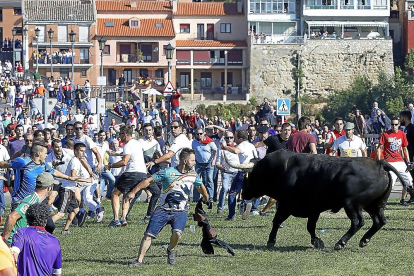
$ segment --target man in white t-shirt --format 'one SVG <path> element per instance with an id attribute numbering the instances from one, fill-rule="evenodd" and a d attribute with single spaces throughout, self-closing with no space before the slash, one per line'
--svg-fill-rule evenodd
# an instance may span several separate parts
<path id="1" fill-rule="evenodd" d="M 79 122 L 83 122 L 84 116 L 85 115 L 81 114 L 81 110 L 78 108 L 75 115 L 74 114 L 74 119 Z"/>
<path id="2" fill-rule="evenodd" d="M 13 107 L 14 107 L 15 101 L 16 90 L 16 86 L 15 86 L 13 81 L 12 81 L 9 86 L 8 88 L 9 92 L 8 96 L 10 100 L 10 106 Z"/>
<path id="3" fill-rule="evenodd" d="M 192 148 L 192 144 L 190 140 L 186 137 L 186 135 L 182 133 L 182 125 L 181 123 L 177 121 L 173 121 L 171 124 L 171 132 L 174 138 L 174 141 L 170 147 L 168 152 L 162 156 L 158 158 L 153 161 L 147 163 L 148 170 L 149 169 L 151 169 L 153 165 L 161 163 L 171 159 L 171 167 L 174 167 L 178 165 L 179 161 L 179 153 L 180 155 L 182 149 L 185 148 Z"/>
<path id="4" fill-rule="evenodd" d="M 119 198 L 121 194 L 127 194 L 140 182 L 147 178 L 147 169 L 145 165 L 144 157 L 141 144 L 136 140 L 132 138 L 133 132 L 133 128 L 130 126 L 121 126 L 119 134 L 122 142 L 125 144 L 123 148 L 123 156 L 121 160 L 115 163 L 110 163 L 105 166 L 105 171 L 114 168 L 126 167 L 124 173 L 119 177 L 115 183 L 115 188 L 111 198 L 114 218 L 108 226 L 109 227 L 127 226 L 126 216 L 128 212 L 130 203 L 128 201 L 124 201 L 122 208 L 122 213 L 120 221 L 119 216 L 120 202 Z"/>
<path id="5" fill-rule="evenodd" d="M 100 183 L 100 196 L 102 197 L 104 196 L 105 186 L 109 187 L 113 187 L 115 183 L 115 177 L 112 175 L 111 170 L 104 170 L 101 172 Z M 105 154 L 113 154 L 110 151 L 108 142 L 104 139 L 106 139 L 106 134 L 104 130 L 100 130 L 98 134 L 98 142 L 96 145 L 97 148 L 102 160 L 104 160 Z M 109 194 L 107 193 L 107 195 L 111 195 Z"/>
<path id="6" fill-rule="evenodd" d="M 353 134 L 354 128 L 354 123 L 348 122 L 344 126 L 345 134 L 334 141 L 331 151 L 329 155 L 335 156 L 337 152 L 339 156 L 344 157 L 367 157 L 367 152 L 365 143 L 363 142 L 361 138 Z"/>

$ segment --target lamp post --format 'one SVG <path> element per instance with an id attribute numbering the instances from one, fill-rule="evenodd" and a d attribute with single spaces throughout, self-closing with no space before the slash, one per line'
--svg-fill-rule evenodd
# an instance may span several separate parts
<path id="1" fill-rule="evenodd" d="M 36 73 L 38 72 L 38 68 L 39 56 L 39 51 L 38 46 L 40 33 L 40 29 L 38 28 L 36 28 L 35 30 L 36 50 Z"/>
<path id="2" fill-rule="evenodd" d="M 51 65 L 51 77 L 53 77 L 53 56 L 52 45 L 52 41 L 54 32 L 50 27 L 50 30 L 48 32 L 48 36 L 50 40 L 50 58 L 51 60 L 50 59 Z"/>
<path id="3" fill-rule="evenodd" d="M 14 77 L 15 73 L 15 37 L 17 33 L 17 29 L 14 27 L 12 30 L 12 37 L 13 35 L 12 46 L 12 74 Z"/>
<path id="4" fill-rule="evenodd" d="M 22 60 L 23 74 L 24 80 L 26 77 L 26 60 L 25 62 L 26 43 L 28 43 L 27 37 L 28 31 L 27 27 L 25 26 L 23 30 L 23 34 L 22 49 Z"/>
<path id="5" fill-rule="evenodd" d="M 168 62 L 168 82 L 172 81 L 171 80 L 171 61 L 173 58 L 173 53 L 175 49 L 170 43 L 165 47 L 166 54 L 166 58 Z M 168 96 L 167 99 L 168 107 L 168 111 L 167 130 L 167 141 L 170 142 L 171 124 L 171 104 L 172 96 Z"/>
<path id="6" fill-rule="evenodd" d="M 106 40 L 104 37 L 102 37 L 98 40 L 99 44 L 99 48 L 101 52 L 101 77 L 103 77 L 103 52 L 105 48 Z M 98 97 L 96 94 L 96 110 L 98 118 L 98 132 L 100 129 L 100 111 L 98 114 Z M 101 85 L 100 88 L 100 98 L 103 98 L 103 85 Z"/>
<path id="7" fill-rule="evenodd" d="M 76 34 L 72 29 L 69 35 L 70 36 L 70 40 L 72 48 L 71 65 L 72 65 L 71 78 L 71 82 L 74 86 L 74 78 L 75 80 L 74 73 L 74 43 L 76 38 Z"/>

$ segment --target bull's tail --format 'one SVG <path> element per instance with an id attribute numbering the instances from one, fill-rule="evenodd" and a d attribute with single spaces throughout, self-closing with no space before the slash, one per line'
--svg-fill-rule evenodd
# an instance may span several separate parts
<path id="1" fill-rule="evenodd" d="M 385 160 L 380 160 L 385 171 L 387 171 L 389 173 L 391 171 L 395 173 L 399 180 L 400 180 L 403 187 L 406 188 L 412 185 L 409 184 L 411 183 L 406 183 L 398 171 L 391 165 Z"/>

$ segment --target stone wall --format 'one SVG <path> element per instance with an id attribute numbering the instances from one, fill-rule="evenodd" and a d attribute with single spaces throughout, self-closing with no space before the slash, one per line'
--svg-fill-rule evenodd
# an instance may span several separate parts
<path id="1" fill-rule="evenodd" d="M 392 52 L 392 40 L 346 40 L 309 40 L 304 44 L 256 44 L 251 46 L 250 91 L 252 97 L 260 98 L 267 97 L 271 99 L 286 97 L 296 97 L 296 82 L 294 78 L 294 68 L 297 68 L 297 56 L 300 55 L 301 65 L 303 77 L 302 78 L 301 95 L 306 94 L 313 97 L 327 96 L 330 91 L 335 91 L 347 88 L 351 85 L 356 76 L 366 75 L 372 80 L 374 84 L 378 82 L 378 77 L 381 70 L 387 74 L 394 74 L 394 66 Z"/>

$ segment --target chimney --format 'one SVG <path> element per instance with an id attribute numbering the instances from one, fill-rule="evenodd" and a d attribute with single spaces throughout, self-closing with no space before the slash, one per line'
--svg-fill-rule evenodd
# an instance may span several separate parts
<path id="1" fill-rule="evenodd" d="M 171 0 L 172 6 L 172 12 L 175 13 L 177 12 L 178 6 L 177 8 L 178 4 L 178 0 Z"/>
<path id="2" fill-rule="evenodd" d="M 132 8 L 136 8 L 137 6 L 137 0 L 131 0 L 131 6 Z"/>
<path id="3" fill-rule="evenodd" d="M 237 11 L 238 13 L 242 13 L 243 11 L 243 0 L 238 0 L 237 3 Z"/>

